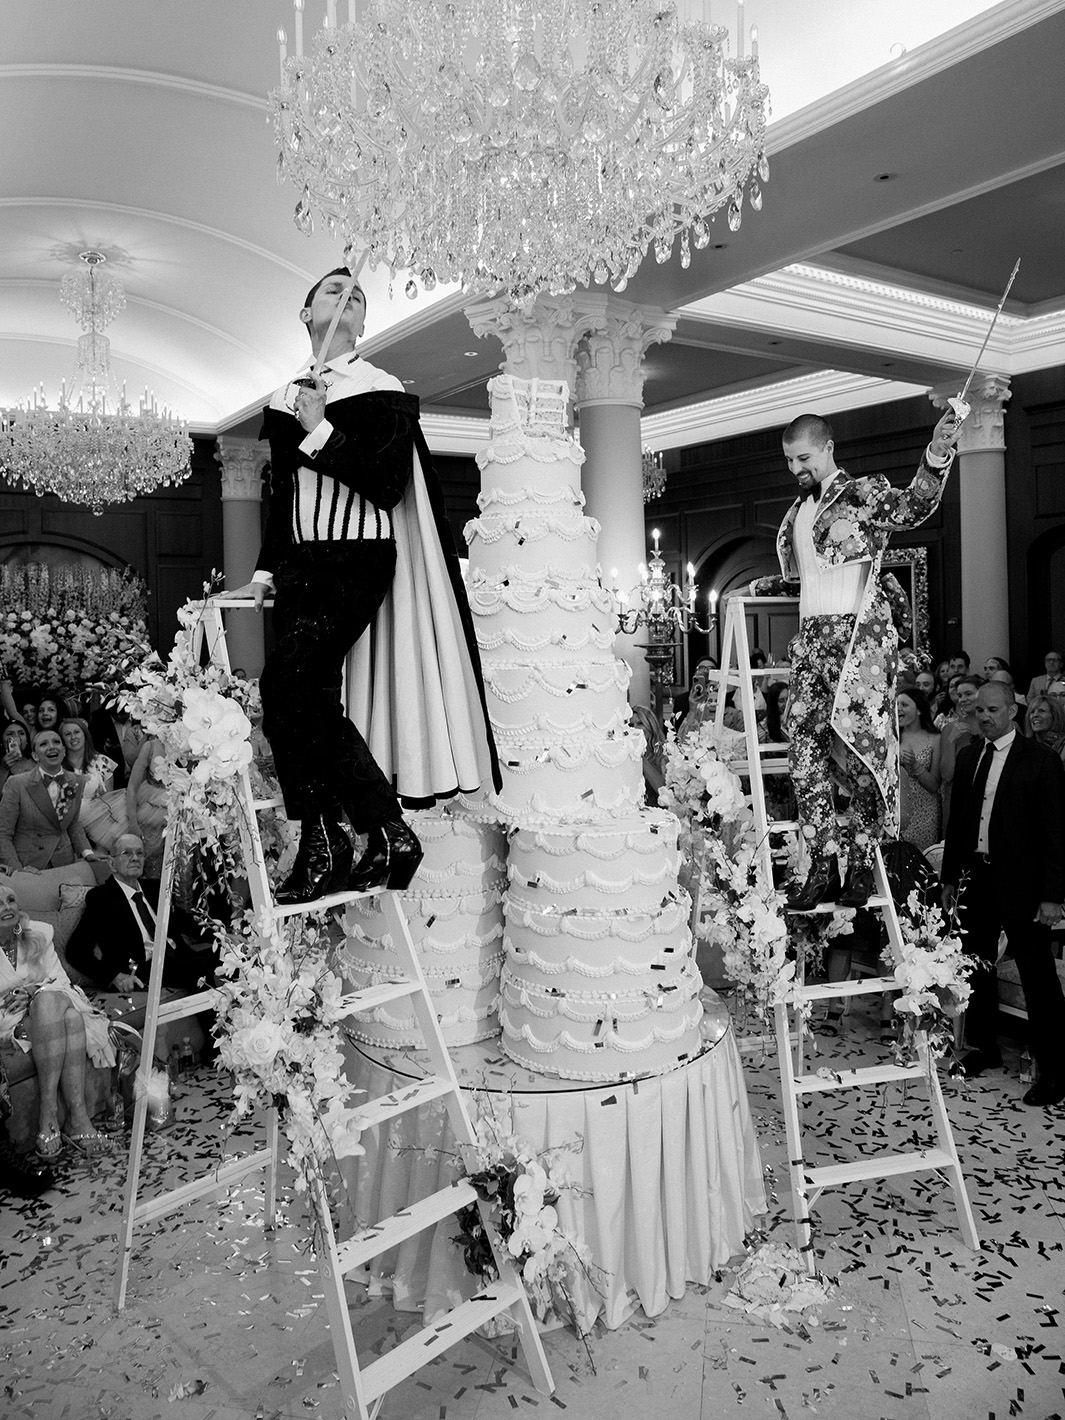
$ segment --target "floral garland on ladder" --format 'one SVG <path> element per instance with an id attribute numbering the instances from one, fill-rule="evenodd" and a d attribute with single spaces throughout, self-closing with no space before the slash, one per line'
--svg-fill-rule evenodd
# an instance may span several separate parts
<path id="1" fill-rule="evenodd" d="M 238 927 L 214 921 L 221 957 L 216 1033 L 221 1063 L 235 1075 L 235 1097 L 229 1125 L 235 1126 L 256 1107 L 277 1106 L 297 1176 L 297 1191 L 325 1176 L 338 1158 L 362 1153 L 358 1133 L 348 1123 L 353 1091 L 343 1078 L 339 1025 L 352 1009 L 333 965 L 333 944 L 326 929 L 304 918 L 283 927 L 264 913 L 257 921 L 249 910 Z M 250 716 L 258 712 L 257 687 L 214 664 L 201 665 L 196 653 L 197 631 L 206 602 L 189 602 L 178 612 L 179 631 L 166 665 L 156 656 L 125 668 L 122 706 L 161 747 L 151 769 L 168 791 L 168 833 L 174 834 L 174 878 L 193 881 L 192 895 L 210 882 L 231 882 L 243 874 L 242 835 L 246 828 L 238 778 L 244 769 L 254 770 Z M 264 830 L 264 849 L 269 859 L 288 852 L 291 837 L 279 815 L 272 834 Z"/>
<path id="2" fill-rule="evenodd" d="M 758 868 L 754 821 L 739 780 L 727 761 L 734 733 L 717 734 L 712 723 L 706 722 L 680 742 L 670 730 L 666 754 L 666 787 L 659 792 L 659 804 L 673 810 L 681 821 L 680 846 L 701 876 L 697 935 L 722 949 L 726 974 L 738 986 L 744 1005 L 761 1021 L 767 1021 L 774 1003 L 791 999 L 797 957 L 801 955 L 807 971 L 815 970 L 829 940 L 852 931 L 854 911 L 844 909 L 815 915 L 802 914 L 785 921 L 783 892 L 763 884 Z M 895 1051 L 902 1062 L 916 1057 L 918 1033 L 923 1033 L 931 1057 L 943 1055 L 953 1042 L 953 1022 L 968 1002 L 971 963 L 964 954 L 956 923 L 913 891 L 899 914 L 901 949 L 885 946 L 881 959 L 901 990 L 892 1004 L 903 1025 Z"/>
<path id="3" fill-rule="evenodd" d="M 576 1187 L 569 1171 L 567 1154 L 581 1144 L 565 1145 L 539 1158 L 530 1147 L 513 1132 L 503 1114 L 505 1105 L 483 1100 L 477 1126 L 478 1143 L 460 1146 L 463 1174 L 492 1210 L 491 1224 L 519 1270 L 531 1303 L 541 1322 L 552 1315 L 569 1318 L 587 1350 L 587 1331 L 582 1328 L 574 1300 L 574 1278 L 578 1274 L 590 1279 L 589 1252 L 572 1231 L 562 1226 L 556 1207 L 560 1194 Z M 478 1206 L 470 1203 L 455 1215 L 460 1229 L 454 1240 L 461 1247 L 468 1272 L 490 1284 L 499 1274 Z"/>

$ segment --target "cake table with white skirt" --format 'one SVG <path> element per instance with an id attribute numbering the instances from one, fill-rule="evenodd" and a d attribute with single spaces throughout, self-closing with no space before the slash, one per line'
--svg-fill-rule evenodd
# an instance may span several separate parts
<path id="1" fill-rule="evenodd" d="M 504 1055 L 496 1038 L 454 1048 L 451 1055 L 472 1115 L 488 1100 L 512 1113 L 513 1134 L 538 1154 L 572 1144 L 568 1171 L 578 1186 L 562 1193 L 556 1204 L 561 1224 L 587 1246 L 592 1266 L 573 1299 L 582 1331 L 600 1317 L 609 1328 L 618 1327 L 638 1308 L 655 1317 L 691 1283 L 704 1284 L 734 1254 L 766 1209 L 759 1151 L 747 1101 L 740 1060 L 725 1007 L 711 990 L 704 992 L 703 1044 L 689 1061 L 662 1073 L 614 1082 L 583 1082 L 535 1074 Z M 432 1102 L 364 1135 L 365 1155 L 342 1163 L 352 1216 L 342 1221 L 345 1230 L 389 1216 L 449 1183 L 461 1171 L 444 1107 Z M 427 1323 L 477 1290 L 477 1281 L 464 1267 L 454 1219 L 448 1219 L 373 1262 L 369 1278 L 373 1291 L 390 1292 L 397 1310 L 422 1311 Z M 346 1067 L 347 1078 L 374 1098 L 425 1072 L 425 1059 L 414 1050 L 352 1045 Z"/>

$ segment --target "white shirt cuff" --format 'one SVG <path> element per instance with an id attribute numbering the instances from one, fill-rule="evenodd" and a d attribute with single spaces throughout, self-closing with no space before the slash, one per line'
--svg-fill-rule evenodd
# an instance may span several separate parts
<path id="1" fill-rule="evenodd" d="M 324 417 L 320 422 L 304 439 L 299 446 L 300 451 L 310 458 L 314 458 L 328 440 L 333 430 L 333 425 Z"/>
<path id="2" fill-rule="evenodd" d="M 272 573 L 262 570 L 257 570 L 253 573 L 252 580 L 253 583 L 260 584 L 273 587 L 273 577 Z"/>
<path id="3" fill-rule="evenodd" d="M 945 458 L 939 459 L 932 455 L 930 445 L 925 452 L 925 460 L 928 465 L 933 468 L 944 468 L 949 466 L 953 461 L 956 450 L 950 450 Z"/>

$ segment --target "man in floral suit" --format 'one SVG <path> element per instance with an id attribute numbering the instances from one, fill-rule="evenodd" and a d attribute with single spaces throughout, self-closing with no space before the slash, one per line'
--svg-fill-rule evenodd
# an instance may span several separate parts
<path id="1" fill-rule="evenodd" d="M 881 475 L 853 480 L 835 464 L 833 430 L 824 418 L 801 414 L 783 433 L 783 452 L 801 493 L 785 516 L 776 539 L 782 577 L 761 579 L 752 586 L 753 595 L 800 594 L 800 628 L 789 649 L 792 671 L 785 727 L 789 738 L 789 761 L 803 834 L 812 858 L 807 880 L 788 900 L 793 910 L 809 910 L 827 900 L 849 907 L 863 906 L 873 891 L 873 853 L 882 836 L 898 832 L 898 785 L 895 686 L 898 640 L 881 574 L 881 562 L 891 531 L 916 528 L 932 514 L 942 496 L 960 427 L 951 411 L 940 420 L 913 480 L 906 488 L 895 488 Z M 850 821 L 845 833 L 838 829 L 832 791 L 832 778 L 841 779 L 851 794 Z M 847 852 L 847 879 L 841 885 L 838 854 Z"/>

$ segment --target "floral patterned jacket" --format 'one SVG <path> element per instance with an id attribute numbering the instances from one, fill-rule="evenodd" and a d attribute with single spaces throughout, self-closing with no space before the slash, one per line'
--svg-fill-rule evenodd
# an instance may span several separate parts
<path id="1" fill-rule="evenodd" d="M 899 638 L 895 622 L 898 594 L 881 573 L 881 563 L 891 532 L 916 528 L 932 514 L 941 499 L 951 464 L 933 468 L 924 458 L 908 487 L 896 488 L 881 475 L 853 480 L 840 470 L 815 518 L 812 531 L 817 564 L 826 568 L 857 563 L 871 564 L 840 682 L 836 690 L 830 717 L 834 730 L 873 774 L 885 803 L 887 835 L 898 835 L 898 784 L 895 688 Z M 798 567 L 793 540 L 795 519 L 800 505 L 798 498 L 783 518 L 776 544 L 783 578 L 761 578 L 752 589 L 757 596 L 798 590 Z"/>

